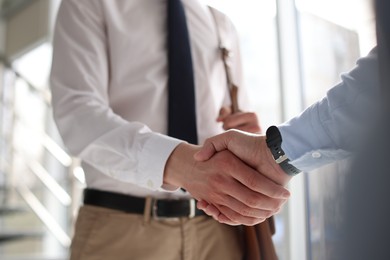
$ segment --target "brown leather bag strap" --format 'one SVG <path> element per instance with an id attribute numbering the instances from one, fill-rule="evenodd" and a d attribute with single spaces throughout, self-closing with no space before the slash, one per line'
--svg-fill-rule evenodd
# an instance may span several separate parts
<path id="1" fill-rule="evenodd" d="M 271 233 L 273 236 L 276 232 L 276 230 L 274 216 L 272 216 L 266 220 L 268 221 Z"/>
<path id="2" fill-rule="evenodd" d="M 221 24 L 222 23 L 218 21 L 218 17 L 217 10 L 211 7 L 209 7 L 209 9 L 213 17 L 216 27 L 218 37 L 219 47 L 221 54 L 222 61 L 223 61 L 226 74 L 227 86 L 228 87 L 231 101 L 231 105 L 232 113 L 240 112 L 238 102 L 238 88 L 236 84 L 235 85 L 232 76 L 231 68 L 228 62 L 228 59 L 233 56 L 232 50 L 230 50 L 226 43 L 222 40 L 223 38 L 221 30 L 222 29 Z"/>
<path id="3" fill-rule="evenodd" d="M 273 226 L 273 217 L 271 217 L 272 220 L 270 222 L 270 218 L 261 223 L 257 225 L 254 226 L 257 235 L 258 245 L 260 252 L 260 258 L 258 259 L 265 260 L 276 260 L 278 259 L 272 238 L 273 232 L 274 230 L 271 229 L 271 226 Z"/>
<path id="4" fill-rule="evenodd" d="M 254 226 L 243 226 L 243 233 L 245 246 L 244 247 L 244 251 L 245 257 L 244 255 L 244 260 L 262 260 L 260 250 L 261 250 L 258 243 L 258 239 L 256 229 Z"/>

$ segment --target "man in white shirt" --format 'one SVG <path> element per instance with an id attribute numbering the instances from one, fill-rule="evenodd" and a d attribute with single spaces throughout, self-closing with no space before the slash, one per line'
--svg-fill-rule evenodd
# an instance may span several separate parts
<path id="1" fill-rule="evenodd" d="M 250 225 L 261 222 L 279 209 L 289 195 L 286 189 L 274 183 L 247 166 L 231 153 L 227 151 L 204 163 L 195 162 L 193 156 L 199 147 L 167 135 L 167 95 L 166 0 L 63 0 L 59 11 L 55 31 L 51 83 L 55 121 L 65 144 L 71 153 L 81 158 L 88 188 L 85 193 L 84 205 L 80 210 L 71 249 L 71 259 L 239 259 L 243 257 L 242 243 L 238 228 L 220 224 L 196 209 L 194 199 L 208 201 L 223 206 L 230 219 Z M 224 67 L 218 47 L 217 29 L 209 9 L 197 0 L 183 0 L 189 30 L 195 82 L 198 143 L 223 131 L 222 123 L 217 121 L 220 109 L 230 104 Z M 242 82 L 237 35 L 228 19 L 219 14 L 228 29 L 226 36 L 227 44 L 234 53 L 231 63 L 233 75 L 239 89 L 239 102 L 245 111 L 248 104 Z M 223 114 L 219 119 L 228 128 L 256 131 L 260 130 L 255 113 L 226 114 L 226 109 Z M 265 190 L 259 183 L 267 183 Z"/>

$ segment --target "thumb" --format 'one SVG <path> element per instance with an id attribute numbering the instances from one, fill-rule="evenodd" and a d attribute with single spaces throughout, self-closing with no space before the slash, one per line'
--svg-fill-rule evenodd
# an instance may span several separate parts
<path id="1" fill-rule="evenodd" d="M 241 131 L 238 130 L 230 130 L 221 134 L 208 138 L 205 142 L 203 146 L 198 152 L 194 154 L 194 159 L 197 161 L 204 161 L 209 159 L 216 153 L 220 151 L 225 150 L 229 148 L 229 144 L 234 136 L 235 135 L 239 132 Z"/>
<path id="2" fill-rule="evenodd" d="M 205 161 L 211 158 L 217 151 L 217 150 L 213 144 L 212 142 L 207 142 L 206 140 L 206 142 L 200 150 L 194 154 L 194 159 L 197 161 Z"/>

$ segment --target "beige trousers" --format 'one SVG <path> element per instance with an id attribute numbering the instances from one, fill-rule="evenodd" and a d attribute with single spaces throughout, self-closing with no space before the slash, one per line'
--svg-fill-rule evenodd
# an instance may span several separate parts
<path id="1" fill-rule="evenodd" d="M 157 220 L 138 214 L 129 214 L 109 209 L 90 206 L 82 206 L 77 219 L 74 236 L 71 247 L 71 260 L 96 260 L 100 259 L 109 260 L 128 260 L 132 259 L 140 260 L 243 260 L 243 245 L 241 232 L 239 228 L 221 224 L 206 216 L 200 216 L 192 219 L 184 218 L 169 220 Z"/>

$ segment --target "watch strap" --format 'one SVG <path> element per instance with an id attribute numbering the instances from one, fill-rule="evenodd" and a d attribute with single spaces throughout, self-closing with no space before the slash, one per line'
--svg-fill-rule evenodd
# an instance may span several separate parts
<path id="1" fill-rule="evenodd" d="M 287 175 L 293 176 L 301 172 L 301 170 L 300 170 L 290 163 L 290 161 L 281 147 L 282 142 L 282 138 L 279 130 L 276 126 L 272 126 L 267 129 L 266 134 L 266 141 L 267 145 L 271 152 L 275 160 Z"/>

